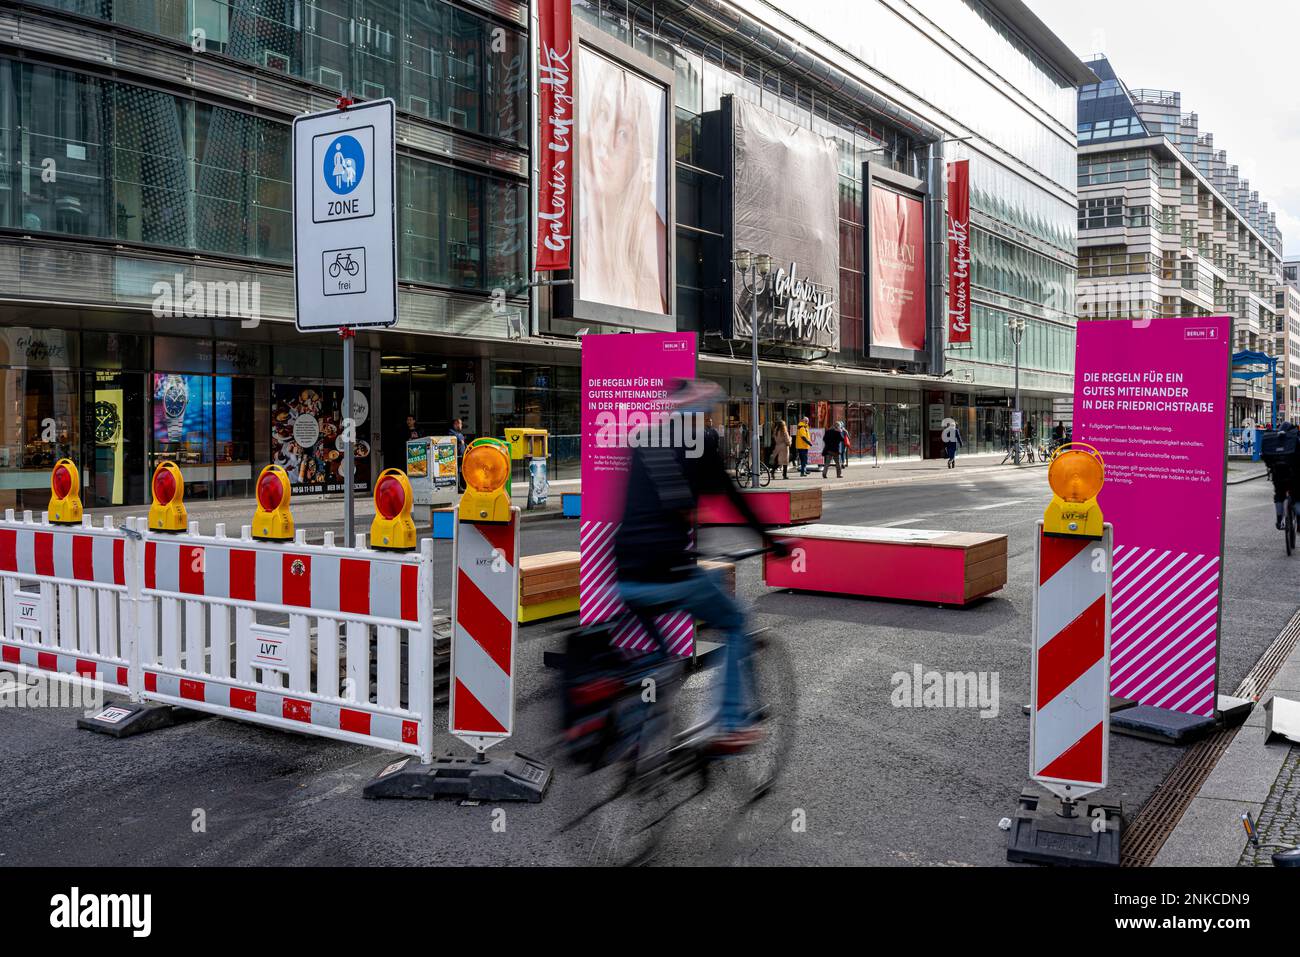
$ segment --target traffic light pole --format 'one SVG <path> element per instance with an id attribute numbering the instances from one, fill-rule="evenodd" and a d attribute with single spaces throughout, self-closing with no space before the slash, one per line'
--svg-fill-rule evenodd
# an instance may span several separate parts
<path id="1" fill-rule="evenodd" d="M 344 484 L 344 541 L 349 548 L 355 546 L 354 480 L 355 424 L 353 420 L 352 398 L 354 389 L 354 353 L 355 331 L 346 325 L 338 330 L 343 346 L 343 430 L 344 450 L 342 471 Z"/>

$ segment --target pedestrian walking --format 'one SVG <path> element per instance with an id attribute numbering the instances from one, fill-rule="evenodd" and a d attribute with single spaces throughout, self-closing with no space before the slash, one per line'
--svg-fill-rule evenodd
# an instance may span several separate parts
<path id="1" fill-rule="evenodd" d="M 769 463 L 774 471 L 777 466 L 781 467 L 783 480 L 788 479 L 788 468 L 792 441 L 788 425 L 784 420 L 779 420 L 773 434 L 773 448 L 771 458 Z"/>
<path id="2" fill-rule="evenodd" d="M 456 449 L 458 484 L 458 491 L 464 492 L 466 487 L 463 472 L 462 465 L 467 446 L 467 441 L 463 431 L 463 419 L 457 418 L 451 422 L 450 434 L 456 439 Z"/>
<path id="3" fill-rule="evenodd" d="M 958 450 L 964 443 L 959 427 L 954 424 L 949 431 L 945 432 L 945 453 L 947 460 L 947 468 L 951 469 L 955 468 L 956 459 Z"/>
<path id="4" fill-rule="evenodd" d="M 823 478 L 829 477 L 829 470 L 832 463 L 836 466 L 836 478 L 842 477 L 843 469 L 843 460 L 844 438 L 843 423 L 837 422 L 825 430 L 823 440 Z"/>
<path id="5" fill-rule="evenodd" d="M 805 477 L 809 474 L 808 469 L 809 452 L 812 446 L 812 441 L 808 417 L 802 417 L 799 421 L 794 439 L 794 446 L 801 477 Z"/>

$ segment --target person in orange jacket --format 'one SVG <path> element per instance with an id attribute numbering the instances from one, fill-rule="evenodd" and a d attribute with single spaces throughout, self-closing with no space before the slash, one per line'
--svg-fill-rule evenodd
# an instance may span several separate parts
<path id="1" fill-rule="evenodd" d="M 800 476 L 805 477 L 809 474 L 808 469 L 809 451 L 812 446 L 812 442 L 808 418 L 805 416 L 800 419 L 797 428 L 794 443 L 797 459 L 799 464 Z"/>

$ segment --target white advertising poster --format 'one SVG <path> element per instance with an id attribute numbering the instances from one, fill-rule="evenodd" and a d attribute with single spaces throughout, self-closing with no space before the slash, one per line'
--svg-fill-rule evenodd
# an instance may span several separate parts
<path id="1" fill-rule="evenodd" d="M 579 126 L 578 235 L 580 299 L 590 302 L 657 315 L 669 313 L 668 240 L 668 104 L 666 88 L 587 47 L 580 47 L 578 60 Z"/>

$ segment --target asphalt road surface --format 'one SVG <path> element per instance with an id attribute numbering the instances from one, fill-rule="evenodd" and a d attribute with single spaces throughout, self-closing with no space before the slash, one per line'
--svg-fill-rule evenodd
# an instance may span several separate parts
<path id="1" fill-rule="evenodd" d="M 681 810 L 663 862 L 681 864 L 1003 864 L 1006 838 L 996 822 L 1011 813 L 1027 772 L 1028 655 L 1034 527 L 1049 497 L 1043 469 L 964 476 L 960 469 L 927 482 L 827 493 L 824 522 L 1004 532 L 1009 535 L 1009 587 L 967 610 L 770 591 L 762 585 L 757 561 L 740 567 L 737 585 L 754 616 L 790 647 L 797 669 L 797 745 L 780 783 L 766 799 L 743 814 L 733 793 L 716 788 Z M 559 831 L 612 783 L 607 774 L 583 777 L 559 763 L 551 791 L 542 803 L 467 806 L 455 801 L 366 801 L 360 788 L 392 758 L 383 752 L 211 718 L 119 742 L 75 729 L 75 710 L 0 708 L 0 865 L 581 864 L 602 861 L 614 822 L 599 811 L 579 829 Z M 1219 688 L 1230 693 L 1298 608 L 1300 556 L 1287 560 L 1272 521 L 1270 488 L 1258 481 L 1229 487 L 1225 605 Z M 556 675 L 542 666 L 543 651 L 561 646 L 565 622 L 524 627 L 520 632 L 515 749 L 543 752 L 557 734 Z M 995 718 L 972 709 L 893 708 L 891 676 L 917 664 L 925 670 L 998 673 L 1000 700 Z M 1102 795 L 1136 813 L 1180 755 L 1180 749 L 1114 735 L 1111 739 L 1111 788 Z M 577 522 L 550 520 L 525 524 L 524 553 L 577 547 Z M 702 537 L 703 550 L 724 551 L 748 540 L 737 530 L 707 530 Z M 1197 521 L 1168 502 L 1168 521 Z M 465 755 L 468 750 L 446 735 L 445 749 Z M 439 599 L 446 604 L 449 575 L 438 581 Z M 696 687 L 713 679 L 706 671 L 691 678 Z M 450 549 L 438 543 L 445 567 Z"/>

